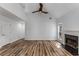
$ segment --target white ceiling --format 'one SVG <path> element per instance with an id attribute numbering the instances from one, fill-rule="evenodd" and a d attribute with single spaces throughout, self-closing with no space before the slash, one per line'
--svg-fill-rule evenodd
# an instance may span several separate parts
<path id="1" fill-rule="evenodd" d="M 24 21 L 17 16 L 9 11 L 4 9 L 5 8 L 0 7 L 0 15 L 1 15 L 14 20 L 15 21 L 19 22 L 23 22 Z"/>
<path id="2" fill-rule="evenodd" d="M 43 3 L 44 5 L 44 10 L 49 12 L 49 15 L 51 15 L 56 18 L 59 18 L 63 16 L 76 8 L 79 8 L 79 4 L 77 3 Z M 31 12 L 34 11 L 38 9 L 39 8 L 39 4 L 37 3 L 24 3 L 26 4 L 21 4 L 22 8 L 23 7 L 27 14 L 29 13 L 33 13 Z"/>

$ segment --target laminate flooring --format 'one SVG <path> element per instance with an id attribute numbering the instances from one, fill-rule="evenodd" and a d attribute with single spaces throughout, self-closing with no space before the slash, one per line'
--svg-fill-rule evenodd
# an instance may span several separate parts
<path id="1" fill-rule="evenodd" d="M 55 40 L 28 40 L 20 39 L 22 40 L 18 40 L 12 43 L 10 43 L 6 45 L 5 45 L 1 48 L 0 49 L 0 55 L 3 56 L 72 56 L 72 54 L 70 53 L 62 47 L 60 43 Z"/>

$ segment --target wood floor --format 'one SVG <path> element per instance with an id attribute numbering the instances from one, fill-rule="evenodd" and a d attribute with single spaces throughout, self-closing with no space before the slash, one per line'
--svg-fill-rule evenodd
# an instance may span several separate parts
<path id="1" fill-rule="evenodd" d="M 56 41 L 54 40 L 19 40 L 17 41 L 6 45 L 1 48 L 0 49 L 0 55 L 3 56 L 72 56 L 72 54 L 71 54 L 63 48 L 62 47 L 58 47 L 56 46 L 60 44 Z"/>

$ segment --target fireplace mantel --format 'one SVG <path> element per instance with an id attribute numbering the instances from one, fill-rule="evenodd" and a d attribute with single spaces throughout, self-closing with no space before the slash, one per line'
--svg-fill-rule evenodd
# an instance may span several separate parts
<path id="1" fill-rule="evenodd" d="M 76 36 L 79 36 L 79 31 L 64 31 L 64 34 L 68 34 Z"/>

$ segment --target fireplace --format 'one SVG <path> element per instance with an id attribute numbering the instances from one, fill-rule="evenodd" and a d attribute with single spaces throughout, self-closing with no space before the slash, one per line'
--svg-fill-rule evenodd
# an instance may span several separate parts
<path id="1" fill-rule="evenodd" d="M 78 36 L 71 35 L 69 34 L 65 34 L 65 49 L 69 51 L 70 53 L 74 55 L 78 55 Z"/>

